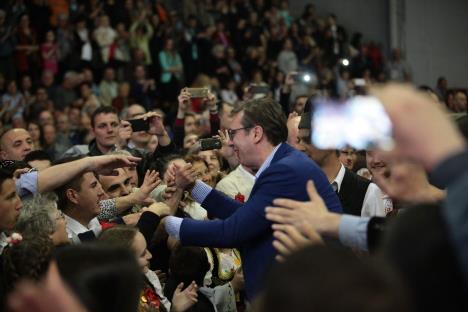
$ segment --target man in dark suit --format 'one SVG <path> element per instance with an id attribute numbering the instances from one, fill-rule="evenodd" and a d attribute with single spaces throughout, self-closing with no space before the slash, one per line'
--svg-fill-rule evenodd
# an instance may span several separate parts
<path id="1" fill-rule="evenodd" d="M 341 206 L 337 197 L 320 168 L 303 154 L 285 143 L 287 136 L 286 120 L 280 105 L 271 99 L 266 98 L 248 101 L 235 107 L 232 114 L 233 119 L 229 130 L 229 144 L 237 155 L 241 164 L 257 170 L 256 179 L 249 200 L 245 203 L 239 203 L 212 189 L 198 179 L 195 183 L 196 174 L 190 165 L 176 170 L 176 185 L 180 188 L 191 189 L 192 195 L 208 212 L 219 220 L 204 221 L 167 217 L 166 228 L 171 236 L 179 238 L 184 245 L 191 245 L 221 247 L 235 247 L 240 249 L 243 262 L 247 298 L 252 299 L 261 285 L 264 274 L 272 262 L 276 254 L 272 245 L 273 239 L 270 222 L 265 219 L 265 207 L 272 205 L 272 200 L 279 197 L 301 200 L 307 200 L 305 185 L 308 180 L 313 180 L 317 189 L 330 211 L 341 212 Z"/>

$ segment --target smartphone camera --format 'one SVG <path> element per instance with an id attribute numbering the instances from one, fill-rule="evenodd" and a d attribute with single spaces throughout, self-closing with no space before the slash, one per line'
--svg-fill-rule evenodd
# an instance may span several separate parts
<path id="1" fill-rule="evenodd" d="M 207 138 L 205 139 L 201 139 L 199 140 L 200 148 L 201 151 L 211 150 L 220 149 L 222 148 L 222 143 L 220 139 L 216 138 Z"/>
<path id="2" fill-rule="evenodd" d="M 292 73 L 291 76 L 295 83 L 300 83 L 309 85 L 314 84 L 317 82 L 317 78 L 316 77 L 313 73 L 307 72 L 301 72 L 297 73 Z"/>
<path id="3" fill-rule="evenodd" d="M 149 129 L 149 120 L 139 119 L 135 119 L 131 120 L 127 120 L 131 125 L 133 131 L 135 132 L 144 131 L 148 131 Z"/>

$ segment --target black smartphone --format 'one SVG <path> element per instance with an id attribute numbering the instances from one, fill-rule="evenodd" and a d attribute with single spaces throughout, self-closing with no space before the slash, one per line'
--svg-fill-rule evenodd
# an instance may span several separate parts
<path id="1" fill-rule="evenodd" d="M 220 139 L 216 138 L 208 138 L 204 139 L 201 139 L 199 140 L 200 146 L 201 151 L 212 150 L 217 149 L 221 149 L 222 147 L 222 143 Z"/>
<path id="2" fill-rule="evenodd" d="M 260 84 L 262 85 L 256 84 L 251 84 L 249 87 L 249 92 L 252 94 L 265 94 L 265 95 L 269 93 L 270 92 L 270 88 L 268 85 Z"/>
<path id="3" fill-rule="evenodd" d="M 135 119 L 131 120 L 127 120 L 131 125 L 133 131 L 135 132 L 144 131 L 148 131 L 149 129 L 149 120 L 139 119 Z"/>

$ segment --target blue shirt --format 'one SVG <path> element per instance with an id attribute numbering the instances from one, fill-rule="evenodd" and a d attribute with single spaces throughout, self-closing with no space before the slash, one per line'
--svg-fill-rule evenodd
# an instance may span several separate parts
<path id="1" fill-rule="evenodd" d="M 28 196 L 36 194 L 38 191 L 38 172 L 34 170 L 23 174 L 15 181 L 16 187 L 16 191 L 18 195 L 21 199 Z"/>

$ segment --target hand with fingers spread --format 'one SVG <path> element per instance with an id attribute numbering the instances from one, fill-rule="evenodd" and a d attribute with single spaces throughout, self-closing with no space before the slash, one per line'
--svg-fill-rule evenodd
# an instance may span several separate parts
<path id="1" fill-rule="evenodd" d="M 145 174 L 144 180 L 142 184 L 138 190 L 133 193 L 135 198 L 136 204 L 143 205 L 147 205 L 155 202 L 149 197 L 151 193 L 161 182 L 158 171 L 152 170 L 148 170 Z"/>
<path id="2" fill-rule="evenodd" d="M 235 153 L 233 147 L 229 145 L 229 139 L 228 130 L 218 130 L 220 141 L 221 139 L 222 144 L 222 148 L 220 149 L 220 153 L 222 156 L 223 157 L 227 159 L 234 157 L 235 157 Z"/>
<path id="3" fill-rule="evenodd" d="M 308 181 L 307 186 L 307 190 L 310 201 L 304 202 L 288 199 L 276 199 L 272 202 L 276 207 L 266 207 L 266 218 L 271 221 L 276 223 L 293 225 L 295 227 L 303 234 L 308 233 L 312 230 L 316 231 L 320 234 L 337 237 L 339 228 L 339 224 L 341 220 L 341 216 L 335 213 L 329 212 L 323 200 L 317 192 L 315 187 L 312 181 Z"/>
<path id="4" fill-rule="evenodd" d="M 275 256 L 278 261 L 284 261 L 284 258 L 293 252 L 312 244 L 323 244 L 323 241 L 321 237 L 315 230 L 311 228 L 307 228 L 303 229 L 307 234 L 300 232 L 297 228 L 292 225 L 284 224 L 273 224 L 272 227 L 274 231 L 273 235 L 275 239 L 273 243 L 274 248 L 278 251 L 279 255 Z"/>
<path id="5" fill-rule="evenodd" d="M 175 183 L 177 188 L 185 190 L 186 189 L 191 188 L 194 186 L 196 179 L 198 175 L 196 171 L 193 168 L 191 164 L 188 164 L 182 167 L 175 165 Z"/>
<path id="6" fill-rule="evenodd" d="M 93 171 L 101 175 L 110 175 L 115 174 L 115 169 L 125 167 L 135 167 L 141 159 L 137 157 L 132 156 L 120 155 L 104 155 L 100 156 L 92 156 L 86 158 L 87 164 L 87 171 Z"/>
<path id="7" fill-rule="evenodd" d="M 404 161 L 399 161 L 388 164 L 389 175 L 374 175 L 373 178 L 379 187 L 389 196 L 393 199 L 396 200 L 409 203 L 415 203 L 436 202 L 442 200 L 445 196 L 445 191 L 441 190 L 430 184 L 425 171 L 421 165 Z"/>
<path id="8" fill-rule="evenodd" d="M 133 133 L 133 131 L 131 125 L 128 121 L 124 120 L 121 120 L 118 132 L 119 138 L 119 143 L 120 147 L 123 147 L 127 145 Z"/>
<path id="9" fill-rule="evenodd" d="M 183 290 L 184 284 L 180 283 L 177 287 L 174 293 L 172 300 L 172 304 L 171 311 L 176 312 L 182 312 L 187 310 L 195 304 L 198 300 L 198 288 L 197 284 L 193 281 L 188 287 Z"/>

